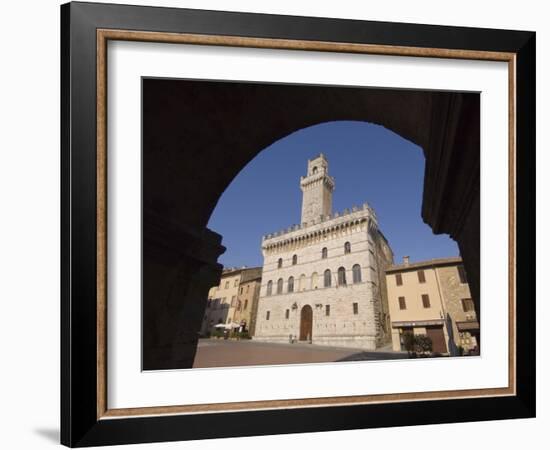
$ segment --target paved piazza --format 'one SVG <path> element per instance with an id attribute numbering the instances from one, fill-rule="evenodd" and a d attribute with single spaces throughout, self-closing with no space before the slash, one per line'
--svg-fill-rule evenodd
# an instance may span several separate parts
<path id="1" fill-rule="evenodd" d="M 218 339 L 200 339 L 193 367 L 198 368 L 285 364 L 349 361 L 398 359 L 407 358 L 407 352 L 393 352 L 389 347 L 373 351 L 364 351 L 357 349 L 324 346 L 301 343 L 289 344 L 258 342 L 250 340 L 243 340 L 239 341 Z"/>

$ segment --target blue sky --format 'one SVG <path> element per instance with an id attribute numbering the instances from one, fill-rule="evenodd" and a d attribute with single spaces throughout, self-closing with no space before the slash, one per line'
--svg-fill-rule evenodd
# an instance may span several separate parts
<path id="1" fill-rule="evenodd" d="M 434 235 L 431 230 L 422 220 L 420 215 L 423 189 L 424 157 L 419 147 L 383 127 L 364 122 L 339 121 L 324 123 L 297 131 L 274 143 L 258 154 L 237 176 L 222 195 L 210 219 L 208 227 L 222 235 L 226 252 L 218 260 L 225 266 L 261 266 L 263 262 L 261 251 L 261 239 L 263 235 L 300 223 L 301 203 L 300 176 L 306 175 L 307 161 L 322 152 L 329 161 L 329 172 L 335 179 L 336 187 L 333 196 L 333 212 L 368 202 L 376 212 L 380 228 L 390 243 L 396 262 L 400 262 L 404 255 L 411 256 L 411 262 L 440 257 L 459 256 L 458 246 L 446 235 Z"/>

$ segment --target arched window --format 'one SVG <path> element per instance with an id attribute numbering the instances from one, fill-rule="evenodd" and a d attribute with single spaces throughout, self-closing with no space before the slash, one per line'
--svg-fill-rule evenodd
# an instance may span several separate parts
<path id="1" fill-rule="evenodd" d="M 331 272 L 328 268 L 324 273 L 324 287 L 330 287 L 331 285 Z"/>
<path id="2" fill-rule="evenodd" d="M 294 277 L 290 276 L 288 280 L 288 287 L 287 289 L 289 293 L 294 292 Z"/>
<path id="3" fill-rule="evenodd" d="M 272 289 L 273 283 L 270 279 L 267 284 L 267 289 L 266 294 L 267 296 L 271 296 L 272 294 Z"/>
<path id="4" fill-rule="evenodd" d="M 328 255 L 328 251 L 326 247 L 325 246 L 322 250 L 322 259 L 326 259 Z"/>
<path id="5" fill-rule="evenodd" d="M 341 285 L 346 285 L 346 272 L 344 267 L 340 267 L 338 270 L 338 284 Z"/>
<path id="6" fill-rule="evenodd" d="M 311 280 L 311 289 L 317 289 L 318 285 L 318 275 L 315 271 L 312 275 Z"/>
<path id="7" fill-rule="evenodd" d="M 306 288 L 306 278 L 305 274 L 303 274 L 300 276 L 299 285 L 299 291 L 304 291 Z"/>
<path id="8" fill-rule="evenodd" d="M 312 173 L 315 174 L 316 174 L 318 170 L 316 166 L 314 166 L 312 170 Z"/>
<path id="9" fill-rule="evenodd" d="M 352 269 L 353 277 L 353 283 L 360 283 L 361 281 L 361 268 L 359 264 L 355 264 Z"/>
<path id="10" fill-rule="evenodd" d="M 282 294 L 283 290 L 283 280 L 281 277 L 277 282 L 277 294 Z"/>
<path id="11" fill-rule="evenodd" d="M 346 242 L 344 245 L 344 253 L 347 254 L 351 252 L 351 246 L 350 242 Z"/>
<path id="12" fill-rule="evenodd" d="M 292 265 L 296 265 L 297 263 L 297 255 L 293 255 L 292 260 Z"/>
<path id="13" fill-rule="evenodd" d="M 282 258 L 279 258 L 278 261 L 278 268 L 281 268 L 283 263 L 283 262 Z"/>

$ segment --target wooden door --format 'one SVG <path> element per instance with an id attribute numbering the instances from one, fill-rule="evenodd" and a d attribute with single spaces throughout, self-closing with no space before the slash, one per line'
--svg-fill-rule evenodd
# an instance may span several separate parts
<path id="1" fill-rule="evenodd" d="M 445 338 L 442 326 L 433 326 L 426 328 L 427 336 L 431 338 L 432 342 L 432 351 L 436 353 L 447 353 L 447 347 L 445 342 Z"/>
<path id="2" fill-rule="evenodd" d="M 311 340 L 312 336 L 312 323 L 313 315 L 311 306 L 306 305 L 301 309 L 300 331 L 300 335 L 299 340 L 302 341 Z"/>

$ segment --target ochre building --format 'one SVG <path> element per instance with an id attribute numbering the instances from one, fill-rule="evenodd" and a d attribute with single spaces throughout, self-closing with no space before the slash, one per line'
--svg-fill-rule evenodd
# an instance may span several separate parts
<path id="1" fill-rule="evenodd" d="M 209 291 L 207 304 L 200 333 L 204 335 L 212 332 L 217 326 L 226 325 L 221 329 L 227 329 L 233 331 L 249 331 L 249 325 L 252 320 L 252 314 L 257 306 L 261 276 L 261 267 L 253 268 L 228 268 L 223 271 L 219 285 L 212 287 Z"/>
<path id="2" fill-rule="evenodd" d="M 329 174 L 328 160 L 321 154 L 307 163 L 307 175 L 300 178 L 300 186 L 303 193 L 301 223 L 285 230 L 264 236 L 262 242 L 264 260 L 254 339 L 272 342 L 288 342 L 301 341 L 316 344 L 374 349 L 390 341 L 391 333 L 385 282 L 385 269 L 393 263 L 393 253 L 387 241 L 379 229 L 375 213 L 367 203 L 340 213 L 332 213 L 332 195 L 335 188 L 335 181 Z"/>
<path id="3" fill-rule="evenodd" d="M 446 258 L 410 263 L 406 256 L 402 264 L 389 267 L 386 272 L 386 282 L 391 320 L 392 340 L 393 350 L 404 350 L 404 333 L 413 333 L 417 335 L 426 335 L 431 338 L 434 352 L 453 355 L 461 354 L 460 348 L 465 352 L 477 352 L 479 348 L 479 336 L 480 328 L 461 258 Z"/>

